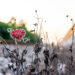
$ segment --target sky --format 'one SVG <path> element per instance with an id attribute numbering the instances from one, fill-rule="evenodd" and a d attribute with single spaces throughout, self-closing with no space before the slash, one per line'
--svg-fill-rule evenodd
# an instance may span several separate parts
<path id="1" fill-rule="evenodd" d="M 0 20 L 6 22 L 8 22 L 12 16 L 16 17 L 17 21 L 17 23 L 20 19 L 24 19 L 27 23 L 27 25 L 29 29 L 33 29 L 33 25 L 36 21 L 35 15 L 36 17 L 35 10 L 37 10 L 37 12 L 39 16 L 39 17 L 43 18 L 44 22 L 45 20 L 47 21 L 43 23 L 43 27 L 46 32 L 48 32 L 48 34 L 50 42 L 55 41 L 56 41 L 56 36 L 58 40 L 62 39 L 68 31 L 71 26 L 72 28 L 72 21 L 71 23 L 70 18 L 74 18 L 72 19 L 75 20 L 75 0 L 0 0 Z M 66 16 L 66 15 L 70 15 L 68 19 Z"/>

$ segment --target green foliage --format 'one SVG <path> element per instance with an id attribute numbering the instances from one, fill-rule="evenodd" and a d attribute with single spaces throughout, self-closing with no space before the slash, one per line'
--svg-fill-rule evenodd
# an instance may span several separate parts
<path id="1" fill-rule="evenodd" d="M 7 40 L 10 39 L 10 36 L 8 32 L 7 31 L 8 26 L 9 28 L 8 24 L 1 22 L 0 23 L 0 36 Z"/>
<path id="2" fill-rule="evenodd" d="M 2 22 L 0 22 L 0 36 L 1 36 L 6 40 L 12 40 L 9 33 L 7 32 L 7 28 L 11 28 L 12 30 L 15 29 L 24 29 L 26 31 L 26 35 L 25 38 L 30 38 L 30 42 L 33 43 L 37 42 L 36 41 L 33 33 L 29 32 L 25 26 L 26 25 L 24 25 L 17 27 L 14 25 L 10 25 L 6 23 Z"/>
<path id="3" fill-rule="evenodd" d="M 27 31 L 26 36 L 28 38 L 30 38 L 30 42 L 36 43 L 34 42 L 36 42 L 35 37 L 35 35 L 34 34 Z"/>

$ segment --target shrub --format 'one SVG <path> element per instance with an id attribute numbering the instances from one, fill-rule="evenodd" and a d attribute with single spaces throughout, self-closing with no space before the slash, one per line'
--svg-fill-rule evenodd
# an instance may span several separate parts
<path id="1" fill-rule="evenodd" d="M 7 28 L 11 28 L 12 30 L 15 29 L 24 29 L 26 31 L 26 35 L 25 38 L 30 38 L 30 42 L 33 43 L 37 42 L 36 41 L 33 33 L 29 32 L 25 26 L 26 25 L 24 25 L 17 27 L 14 25 L 10 25 L 6 23 L 2 22 L 0 22 L 0 36 L 4 38 L 6 40 L 12 40 L 9 33 L 7 32 Z"/>
<path id="2" fill-rule="evenodd" d="M 10 39 L 10 36 L 8 32 L 7 31 L 8 26 L 9 28 L 8 24 L 1 22 L 0 23 L 0 36 L 7 40 Z"/>

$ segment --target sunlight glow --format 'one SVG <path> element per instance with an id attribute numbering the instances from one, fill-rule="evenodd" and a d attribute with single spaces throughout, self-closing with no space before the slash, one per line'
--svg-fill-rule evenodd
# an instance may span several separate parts
<path id="1" fill-rule="evenodd" d="M 36 18 L 33 16 L 35 16 L 35 12 L 36 8 L 38 11 L 38 15 L 45 20 L 46 20 L 46 23 L 43 24 L 43 28 L 44 28 L 46 32 L 48 32 L 49 37 L 50 41 L 50 42 L 55 41 L 56 41 L 56 36 L 58 40 L 64 37 L 65 35 L 68 31 L 72 25 L 71 21 L 68 19 L 66 17 L 67 14 L 71 15 L 75 21 L 75 0 L 0 0 L 0 20 L 6 22 L 8 22 L 12 16 L 16 17 L 17 21 L 17 23 L 20 19 L 24 19 L 27 24 L 27 25 L 30 30 L 33 29 L 33 25 L 36 21 Z"/>

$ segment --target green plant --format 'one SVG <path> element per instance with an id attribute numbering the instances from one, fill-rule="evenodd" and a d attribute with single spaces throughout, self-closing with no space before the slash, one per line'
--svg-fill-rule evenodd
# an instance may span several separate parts
<path id="1" fill-rule="evenodd" d="M 10 39 L 10 36 L 8 32 L 7 31 L 8 26 L 9 28 L 8 24 L 1 22 L 0 23 L 0 36 L 7 40 Z"/>
<path id="2" fill-rule="evenodd" d="M 8 23 L 0 22 L 0 36 L 4 38 L 6 40 L 12 40 L 9 33 L 8 33 L 7 29 L 10 28 L 13 30 L 16 29 L 24 29 L 26 31 L 26 35 L 25 38 L 29 38 L 31 43 L 35 43 L 36 42 L 35 35 L 33 33 L 29 32 L 25 26 L 25 25 L 15 27 L 17 26 L 13 25 L 9 25 Z"/>

